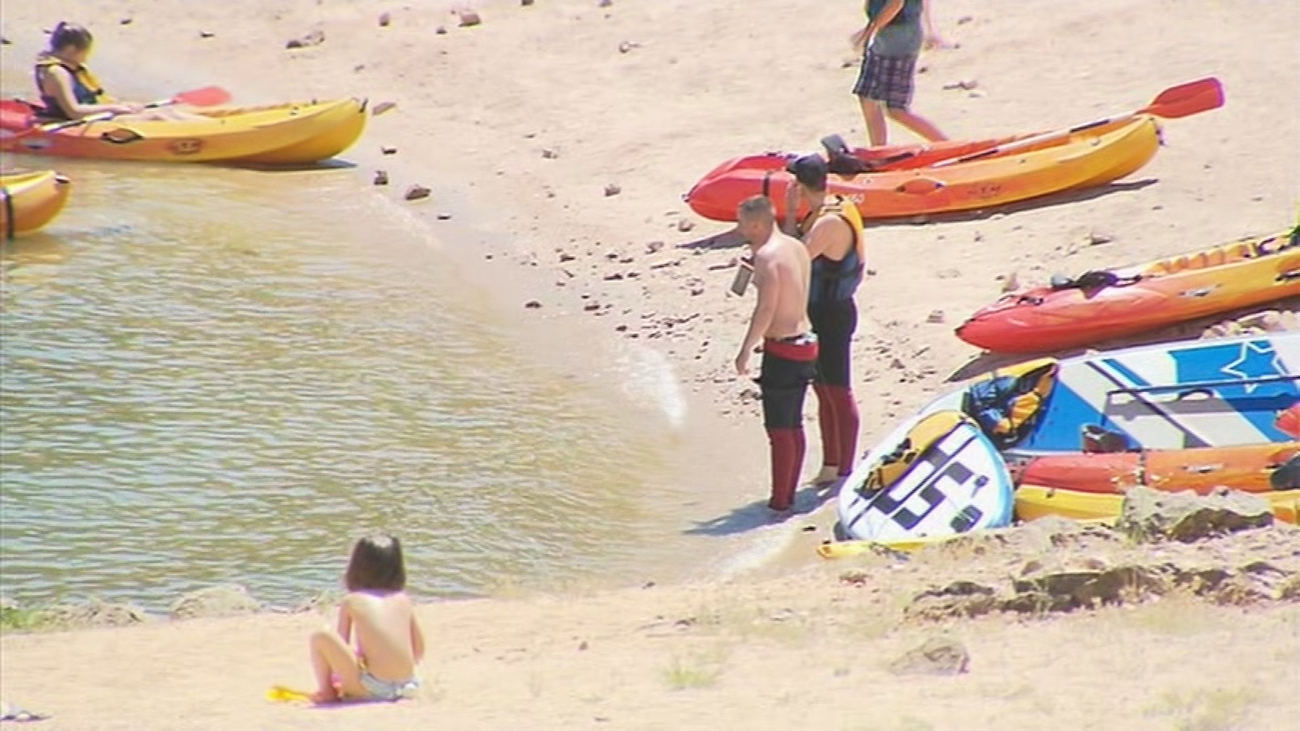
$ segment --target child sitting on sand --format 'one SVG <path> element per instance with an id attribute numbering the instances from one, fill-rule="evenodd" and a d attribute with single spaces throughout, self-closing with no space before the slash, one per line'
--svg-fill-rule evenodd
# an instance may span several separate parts
<path id="1" fill-rule="evenodd" d="M 340 604 L 337 631 L 326 628 L 313 634 L 310 641 L 312 662 L 319 688 L 312 696 L 313 703 L 329 703 L 344 700 L 393 700 L 413 696 L 420 686 L 415 670 L 424 653 L 424 638 L 413 611 L 413 603 L 404 591 L 405 573 L 401 544 L 396 537 L 381 535 L 362 538 L 355 544 L 344 578 L 349 593 Z M 356 651 L 348 645 L 354 629 L 356 637 Z"/>

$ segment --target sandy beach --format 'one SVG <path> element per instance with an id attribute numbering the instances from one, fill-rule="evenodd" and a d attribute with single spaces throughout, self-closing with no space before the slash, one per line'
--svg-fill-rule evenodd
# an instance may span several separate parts
<path id="1" fill-rule="evenodd" d="M 699 177 L 725 158 L 772 150 L 812 150 L 831 131 L 863 145 L 863 123 L 850 91 L 858 66 L 845 40 L 860 21 L 860 3 L 687 0 L 547 0 L 478 2 L 479 26 L 460 27 L 455 5 L 240 0 L 214 5 L 157 0 L 87 4 L 51 0 L 5 7 L 5 63 L 25 63 L 60 18 L 83 23 L 96 32 L 95 68 L 120 95 L 154 99 L 184 88 L 220 83 L 242 104 L 351 95 L 396 103 L 345 157 L 359 194 L 400 197 L 412 183 L 432 188 L 430 199 L 407 204 L 491 297 L 538 333 L 646 342 L 672 362 L 695 410 L 734 462 L 700 478 L 710 509 L 733 498 L 739 513 L 766 498 L 766 448 L 753 385 L 730 367 L 753 301 L 727 293 L 740 249 L 724 237 L 730 227 L 694 216 L 680 197 Z M 1032 536 L 965 552 L 934 549 L 909 562 L 882 555 L 825 563 L 812 550 L 836 519 L 832 505 L 768 529 L 763 565 L 716 580 L 644 587 L 645 576 L 629 577 L 626 588 L 430 603 L 419 610 L 431 643 L 423 698 L 402 704 L 321 710 L 264 701 L 271 684 L 310 685 L 305 636 L 326 617 L 319 611 L 3 636 L 0 641 L 3 700 L 53 715 L 34 729 L 287 728 L 790 728 L 804 724 L 836 729 L 1285 728 L 1300 712 L 1293 679 L 1300 668 L 1300 604 L 1282 589 L 1237 599 L 1174 588 L 1102 608 L 939 617 L 914 610 L 919 593 L 960 580 L 1000 585 L 1059 544 Z M 1094 268 L 1136 263 L 1291 226 L 1300 210 L 1300 56 L 1300 4 L 1181 3 L 999 4 L 938 0 L 934 21 L 954 47 L 923 54 L 914 107 L 956 139 L 1062 127 L 1141 107 L 1167 86 L 1213 74 L 1224 82 L 1224 108 L 1166 123 L 1158 156 L 1135 175 L 1100 189 L 998 211 L 868 226 L 871 277 L 863 284 L 854 366 L 865 447 L 958 375 L 972 375 L 998 362 L 955 338 L 951 328 L 1000 294 L 1009 276 L 1026 285 Z M 1267 561 L 1292 582 L 1300 568 L 1300 534 L 1280 526 L 1187 546 L 1135 546 L 1094 536 L 1077 539 L 1063 560 L 1099 557 L 1109 565 L 1211 566 L 1245 575 L 1251 561 Z M 935 635 L 959 640 L 971 654 L 968 672 L 955 677 L 892 674 L 892 660 Z M 1142 341 L 1195 336 L 1223 317 L 1143 336 Z M 284 45 L 315 30 L 325 41 L 290 51 Z M 820 447 L 812 428 L 804 475 L 811 476 Z M 741 531 L 717 542 L 731 550 L 755 536 Z M 371 187 L 378 168 L 391 178 L 387 188 Z M 1300 312 L 1296 299 L 1266 309 Z M 892 142 L 913 140 L 891 126 Z"/>

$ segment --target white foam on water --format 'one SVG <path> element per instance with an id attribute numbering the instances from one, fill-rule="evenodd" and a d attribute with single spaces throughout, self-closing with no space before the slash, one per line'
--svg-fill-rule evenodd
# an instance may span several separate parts
<path id="1" fill-rule="evenodd" d="M 674 367 L 665 355 L 650 347 L 625 342 L 620 344 L 614 357 L 616 366 L 622 373 L 623 377 L 619 379 L 625 394 L 634 400 L 648 405 L 660 411 L 674 429 L 679 429 L 684 425 L 688 409 L 686 397 Z"/>

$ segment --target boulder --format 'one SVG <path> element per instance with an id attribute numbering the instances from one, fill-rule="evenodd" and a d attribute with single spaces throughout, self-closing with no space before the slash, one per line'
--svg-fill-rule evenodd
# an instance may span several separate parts
<path id="1" fill-rule="evenodd" d="M 231 584 L 211 587 L 188 593 L 184 595 L 170 606 L 170 616 L 174 619 L 188 619 L 202 617 L 224 617 L 251 614 L 261 611 L 262 607 L 247 591 L 244 586 Z"/>
<path id="2" fill-rule="evenodd" d="M 909 651 L 890 663 L 888 668 L 891 673 L 898 675 L 913 675 L 917 674 L 947 676 L 961 674 L 968 671 L 971 656 L 963 644 L 957 641 L 945 638 L 930 638 L 920 646 Z"/>
<path id="3" fill-rule="evenodd" d="M 44 625 L 70 629 L 90 627 L 117 627 L 133 625 L 148 621 L 149 617 L 143 610 L 130 605 L 104 602 L 98 599 L 91 599 L 88 603 L 76 605 L 58 605 L 42 613 L 41 622 Z"/>
<path id="4" fill-rule="evenodd" d="M 1171 493 L 1136 486 L 1126 493 L 1117 528 L 1132 539 L 1145 542 L 1168 540 L 1191 542 L 1218 535 L 1271 525 L 1275 520 L 1270 504 L 1260 497 L 1239 491 L 1221 490 L 1203 497 L 1190 491 Z"/>

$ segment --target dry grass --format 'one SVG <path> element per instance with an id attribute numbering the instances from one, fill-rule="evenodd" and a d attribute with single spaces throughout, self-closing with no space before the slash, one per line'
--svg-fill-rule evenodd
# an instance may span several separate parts
<path id="1" fill-rule="evenodd" d="M 722 675 L 728 654 L 724 647 L 716 646 L 710 650 L 690 654 L 686 656 L 675 655 L 664 670 L 663 675 L 664 681 L 671 690 L 678 691 L 713 687 Z"/>
<path id="2" fill-rule="evenodd" d="M 1250 688 L 1213 688 L 1187 691 L 1169 691 L 1149 711 L 1149 715 L 1171 715 L 1176 731 L 1233 731 L 1250 728 L 1251 709 L 1266 700 L 1257 690 Z"/>

